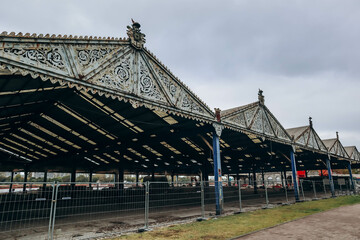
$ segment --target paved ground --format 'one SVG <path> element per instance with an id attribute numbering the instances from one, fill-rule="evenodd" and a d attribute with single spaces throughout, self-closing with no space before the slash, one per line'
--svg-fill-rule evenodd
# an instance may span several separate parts
<path id="1" fill-rule="evenodd" d="M 322 213 L 315 214 L 299 220 L 291 222 L 272 228 L 264 230 L 239 238 L 239 240 L 268 239 L 294 239 L 298 240 L 319 239 L 344 239 L 348 240 L 355 239 L 360 239 L 360 204 L 342 207 Z"/>

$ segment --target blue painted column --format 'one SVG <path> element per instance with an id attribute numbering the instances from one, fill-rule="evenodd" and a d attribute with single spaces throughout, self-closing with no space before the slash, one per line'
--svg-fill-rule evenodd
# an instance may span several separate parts
<path id="1" fill-rule="evenodd" d="M 298 201 L 299 201 L 298 185 L 297 178 L 296 162 L 293 147 L 292 148 L 290 151 L 290 154 L 291 164 L 293 180 L 294 188 L 295 200 Z"/>
<path id="2" fill-rule="evenodd" d="M 351 189 L 349 190 L 354 190 L 355 188 L 353 177 L 352 174 L 351 163 L 349 160 L 348 165 L 348 169 L 350 177 L 351 185 Z"/>
<path id="3" fill-rule="evenodd" d="M 335 192 L 333 180 L 331 170 L 330 156 L 328 156 L 328 158 L 326 160 L 327 169 L 329 178 L 330 185 L 331 191 L 333 197 L 335 196 Z"/>
<path id="4" fill-rule="evenodd" d="M 215 189 L 216 209 L 216 215 L 221 215 L 222 211 L 223 201 L 223 197 L 222 178 L 221 163 L 219 138 L 221 134 L 222 126 L 222 125 L 218 124 L 214 124 L 215 131 L 213 134 L 213 151 L 214 173 Z"/>

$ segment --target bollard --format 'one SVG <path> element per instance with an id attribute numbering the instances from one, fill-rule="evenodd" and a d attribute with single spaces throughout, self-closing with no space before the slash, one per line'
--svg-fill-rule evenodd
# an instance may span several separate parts
<path id="1" fill-rule="evenodd" d="M 312 181 L 313 185 L 313 187 L 315 199 L 317 199 L 316 188 L 315 181 Z"/>
<path id="2" fill-rule="evenodd" d="M 239 202 L 240 212 L 242 212 L 242 204 L 241 189 L 241 181 L 239 178 L 238 186 L 239 198 Z"/>
<path id="3" fill-rule="evenodd" d="M 305 197 L 303 187 L 303 179 L 300 179 L 300 183 L 302 191 L 303 201 L 305 201 Z"/>

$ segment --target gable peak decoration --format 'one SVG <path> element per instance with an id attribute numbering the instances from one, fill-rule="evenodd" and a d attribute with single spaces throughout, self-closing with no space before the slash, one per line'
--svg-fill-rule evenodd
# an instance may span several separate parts
<path id="1" fill-rule="evenodd" d="M 313 127 L 312 117 L 309 117 L 309 125 L 305 126 L 287 129 L 286 130 L 288 133 L 294 137 L 293 141 L 299 145 L 307 147 L 311 149 L 318 150 L 323 152 L 327 152 L 327 148 L 316 132 Z"/>
<path id="2" fill-rule="evenodd" d="M 263 90 L 259 89 L 258 94 L 258 99 L 260 103 L 260 104 L 264 105 L 265 100 L 263 94 Z"/>
<path id="3" fill-rule="evenodd" d="M 4 32 L 0 34 L 0 71 L 5 70 L 11 74 L 20 73 L 24 76 L 29 75 L 33 78 L 40 78 L 44 81 L 51 81 L 51 83 L 74 88 L 102 96 L 116 98 L 120 101 L 129 102 L 134 108 L 143 106 L 152 110 L 162 110 L 180 116 L 210 122 L 214 122 L 214 114 L 206 104 L 197 96 L 149 51 L 144 47 L 145 41 L 145 35 L 141 31 L 139 23 L 132 20 L 132 25 L 127 27 L 128 39 L 122 38 L 121 39 L 93 37 L 51 35 L 17 34 Z"/>
<path id="4" fill-rule="evenodd" d="M 258 101 L 250 104 L 234 108 L 222 111 L 221 114 L 223 120 L 232 125 L 238 128 L 249 130 L 256 134 L 258 134 L 263 137 L 268 137 L 282 142 L 284 141 L 291 142 L 291 138 L 285 130 L 280 123 L 265 105 L 264 100 L 263 91 L 259 88 L 258 95 Z"/>
<path id="5" fill-rule="evenodd" d="M 128 30 L 127 29 L 127 34 L 130 40 L 131 45 L 137 49 L 142 49 L 146 41 L 145 38 L 145 34 L 142 33 L 140 29 L 141 25 L 137 22 L 135 22 L 132 18 L 132 26 L 127 26 Z"/>

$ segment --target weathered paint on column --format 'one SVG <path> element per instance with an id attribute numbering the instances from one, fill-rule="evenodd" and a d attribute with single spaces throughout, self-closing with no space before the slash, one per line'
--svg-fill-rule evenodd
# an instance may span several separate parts
<path id="1" fill-rule="evenodd" d="M 351 163 L 349 160 L 348 165 L 348 169 L 350 177 L 351 185 L 351 189 L 349 190 L 355 190 L 355 187 L 353 178 L 352 173 Z"/>
<path id="2" fill-rule="evenodd" d="M 329 180 L 330 184 L 331 192 L 333 197 L 335 196 L 335 192 L 333 180 L 331 170 L 330 156 L 328 156 L 327 160 L 326 158 L 326 163 L 327 167 Z"/>
<path id="3" fill-rule="evenodd" d="M 214 164 L 214 174 L 215 188 L 216 208 L 216 215 L 220 215 L 222 211 L 221 207 L 222 207 L 223 200 L 222 181 L 221 163 L 220 154 L 220 150 L 219 137 L 214 131 L 213 138 L 213 150 L 214 160 L 213 158 Z"/>
<path id="4" fill-rule="evenodd" d="M 294 188 L 295 200 L 298 201 L 299 201 L 298 185 L 297 178 L 296 162 L 295 157 L 294 150 L 292 149 L 291 148 L 290 153 L 291 164 L 293 180 Z"/>
<path id="5" fill-rule="evenodd" d="M 215 130 L 213 134 L 213 145 L 214 165 L 214 173 L 215 189 L 216 209 L 216 215 L 220 215 L 222 212 L 223 201 L 224 197 L 223 198 L 222 180 L 221 178 L 222 174 L 221 169 L 220 148 L 220 137 L 222 132 L 223 126 L 220 124 L 214 123 L 213 126 Z"/>

